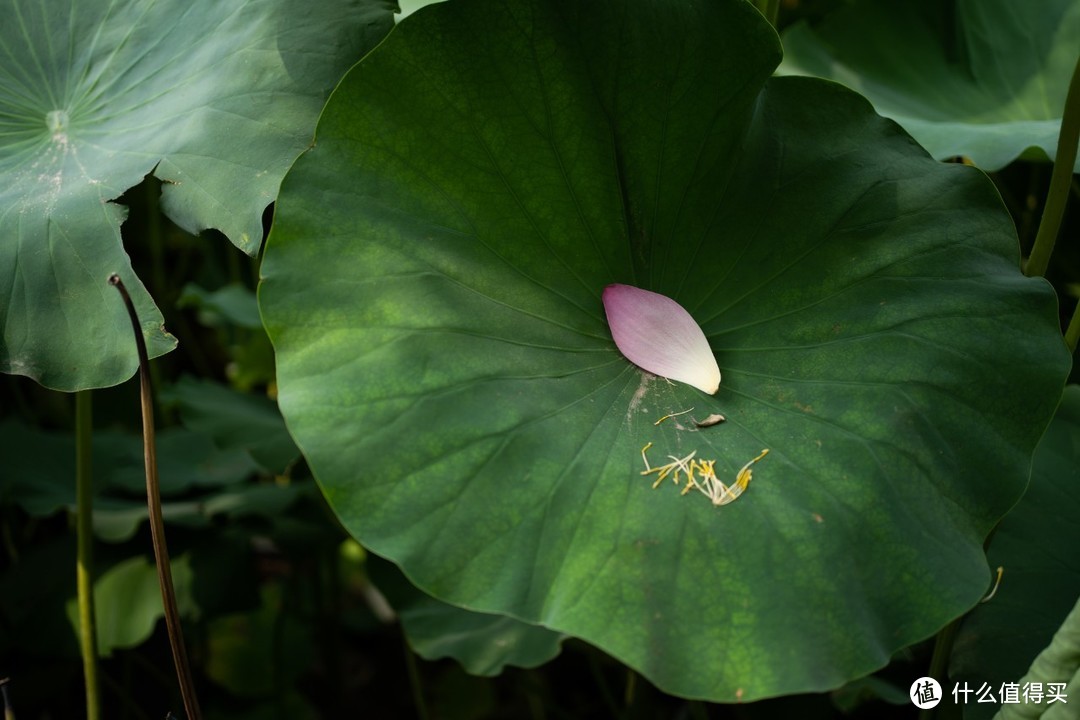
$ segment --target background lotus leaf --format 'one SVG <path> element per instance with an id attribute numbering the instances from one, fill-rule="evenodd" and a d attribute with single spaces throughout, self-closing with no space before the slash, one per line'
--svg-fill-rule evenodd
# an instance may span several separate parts
<path id="1" fill-rule="evenodd" d="M 155 566 L 145 557 L 132 557 L 113 566 L 101 574 L 94 583 L 96 633 L 99 656 L 109 657 L 118 649 L 135 647 L 144 642 L 152 635 L 158 622 L 164 618 L 160 587 Z M 193 581 L 189 558 L 185 555 L 171 559 L 171 569 L 177 593 L 178 610 L 185 618 L 195 614 L 197 609 L 191 594 Z M 67 615 L 75 633 L 80 629 L 76 600 L 72 599 L 67 602 Z"/>
<path id="2" fill-rule="evenodd" d="M 865 95 L 880 113 L 897 121 L 938 160 L 961 155 L 987 171 L 1000 169 L 1021 155 L 1054 159 L 1067 89 L 1077 63 L 1080 32 L 1080 0 L 1042 0 L 1033 3 L 1010 0 L 919 0 L 903 2 L 861 0 L 835 11 L 818 24 L 798 23 L 784 32 L 785 57 L 780 72 L 813 75 L 837 80 Z M 1080 159 L 1074 169 L 1080 173 Z"/>
<path id="3" fill-rule="evenodd" d="M 995 531 L 987 554 L 991 565 L 1004 568 L 1001 584 L 991 601 L 980 605 L 963 621 L 951 658 L 950 675 L 975 690 L 987 682 L 999 702 L 1002 683 L 1018 683 L 1038 654 L 1047 647 L 1080 596 L 1080 566 L 1076 558 L 1076 548 L 1080 546 L 1080 434 L 1080 386 L 1068 385 L 1059 407 L 1035 454 L 1030 485 L 1020 503 L 1014 508 Z M 1001 705 L 970 703 L 964 707 L 964 718 L 983 720 L 992 718 Z"/>
<path id="4" fill-rule="evenodd" d="M 284 182 L 262 269 L 260 307 L 278 356 L 279 401 L 287 424 L 341 521 L 362 544 L 397 563 L 424 592 L 469 609 L 506 615 L 582 638 L 642 672 L 665 692 L 726 702 L 833 687 L 885 665 L 895 650 L 932 634 L 983 596 L 990 578 L 980 543 L 1023 492 L 1032 451 L 1056 404 L 1068 365 L 1050 286 L 1020 274 L 1016 235 L 991 183 L 974 168 L 937 163 L 861 98 L 835 84 L 804 78 L 769 78 L 780 57 L 776 34 L 748 4 L 731 0 L 706 3 L 454 0 L 416 12 L 345 77 L 321 117 L 316 146 L 297 161 Z M 716 397 L 644 374 L 619 355 L 607 330 L 600 295 L 614 281 L 672 296 L 700 322 L 724 374 Z M 729 483 L 743 464 L 768 447 L 744 496 L 724 508 L 643 475 L 642 448 L 649 442 L 653 465 L 695 452 Z M 716 412 L 728 422 L 702 430 L 689 421 Z"/>
<path id="5" fill-rule="evenodd" d="M 508 666 L 531 668 L 542 665 L 558 655 L 565 637 L 542 627 L 525 623 L 508 616 L 474 612 L 445 603 L 424 594 L 405 578 L 397 567 L 376 556 L 366 556 L 366 572 L 395 611 L 412 650 L 425 659 L 453 658 L 470 674 L 481 676 L 497 676 Z"/>
<path id="6" fill-rule="evenodd" d="M 295 157 L 310 144 L 314 122 L 328 93 L 346 69 L 390 30 L 396 5 L 390 0 L 337 1 L 312 4 L 293 0 L 158 2 L 139 0 L 100 3 L 3 1 L 0 9 L 0 197 L 0 372 L 26 375 L 51 388 L 69 390 L 112 385 L 131 377 L 136 363 L 130 325 L 116 291 L 105 283 L 110 273 L 120 272 L 135 300 L 152 357 L 169 351 L 176 342 L 162 327 L 162 317 L 133 271 L 121 244 L 120 228 L 127 211 L 112 201 L 151 173 L 165 181 L 161 206 L 171 219 L 190 232 L 217 227 L 243 250 L 254 255 L 262 241 L 262 211 L 275 198 L 280 180 Z"/>

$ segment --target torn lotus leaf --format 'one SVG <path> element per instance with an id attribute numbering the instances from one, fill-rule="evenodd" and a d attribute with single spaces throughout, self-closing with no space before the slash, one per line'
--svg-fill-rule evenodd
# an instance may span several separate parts
<path id="1" fill-rule="evenodd" d="M 709 394 L 716 394 L 720 381 L 720 372 L 715 358 L 701 328 L 687 311 L 672 299 L 660 294 L 623 284 L 613 284 L 606 287 L 603 293 L 603 301 L 612 336 L 620 352 L 638 367 L 662 377 L 686 383 Z"/>

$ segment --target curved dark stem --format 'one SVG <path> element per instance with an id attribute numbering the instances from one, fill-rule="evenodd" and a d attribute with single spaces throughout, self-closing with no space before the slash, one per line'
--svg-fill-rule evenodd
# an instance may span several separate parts
<path id="1" fill-rule="evenodd" d="M 141 327 L 132 300 L 118 274 L 112 274 L 108 281 L 120 291 L 131 321 L 138 351 L 143 427 L 144 456 L 149 516 L 157 573 L 162 596 L 167 630 L 185 709 L 188 720 L 202 720 L 184 644 L 164 531 L 156 457 L 152 394 L 149 359 Z"/>

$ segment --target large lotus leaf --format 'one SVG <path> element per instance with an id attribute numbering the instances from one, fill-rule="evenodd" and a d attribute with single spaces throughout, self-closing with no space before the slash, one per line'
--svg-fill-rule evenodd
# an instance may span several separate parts
<path id="1" fill-rule="evenodd" d="M 262 241 L 262 211 L 275 198 L 281 178 L 295 157 L 310 144 L 315 121 L 327 94 L 348 67 L 393 27 L 393 0 L 335 0 L 313 4 L 299 0 L 185 1 L 122 0 L 105 2 L 2 0 L 0 30 L 0 371 L 26 375 L 49 387 L 66 390 L 115 384 L 131 376 L 136 364 L 129 322 L 115 290 L 105 283 L 111 272 L 119 272 L 134 297 L 152 357 L 169 351 L 176 342 L 162 328 L 162 317 L 133 271 L 119 239 L 125 209 L 111 202 L 151 172 L 166 182 L 161 206 L 174 221 L 191 232 L 217 227 L 245 252 L 254 253 Z"/>
<path id="2" fill-rule="evenodd" d="M 300 158 L 285 179 L 262 269 L 261 310 L 278 354 L 279 400 L 287 423 L 337 514 L 359 541 L 398 564 L 419 588 L 451 604 L 510 616 L 583 638 L 639 670 L 668 693 L 727 701 L 833 687 L 885 664 L 894 650 L 930 635 L 977 601 L 989 582 L 981 541 L 1023 491 L 1032 451 L 1057 402 L 1068 364 L 1049 285 L 1019 273 L 1018 240 L 990 182 L 974 168 L 936 163 L 893 123 L 877 116 L 863 99 L 835 84 L 807 78 L 768 79 L 780 57 L 776 35 L 746 2 L 456 0 L 416 12 L 344 78 L 323 112 L 314 149 Z M 702 326 L 724 375 L 715 397 L 643 373 L 618 354 L 606 323 L 600 293 L 616 281 L 660 292 L 682 304 Z M 766 447 L 743 497 L 723 508 L 642 475 L 642 448 L 650 442 L 653 465 L 694 452 L 726 480 Z M 689 420 L 723 412 L 727 422 L 700 430 Z"/>
<path id="3" fill-rule="evenodd" d="M 1076 554 L 1080 544 L 1080 386 L 1067 386 L 1060 405 L 1034 456 L 1030 485 L 1021 502 L 1008 514 L 994 534 L 987 553 L 991 565 L 1005 568 L 1000 586 L 992 600 L 979 606 L 965 619 L 957 638 L 951 660 L 951 676 L 974 689 L 987 682 L 1000 702 L 1000 689 L 1003 683 L 1017 683 L 1028 670 L 1033 660 L 1050 642 L 1080 596 L 1080 563 Z M 1000 705 L 968 703 L 963 716 L 977 720 L 991 718 Z"/>
<path id="4" fill-rule="evenodd" d="M 985 170 L 998 170 L 1026 152 L 1054 159 L 1068 85 L 1076 64 L 1080 34 L 1080 0 L 949 0 L 860 0 L 829 15 L 819 24 L 798 23 L 783 33 L 785 56 L 780 72 L 813 75 L 838 80 L 868 97 L 880 113 L 897 121 L 937 159 L 963 155 Z M 1080 173 L 1080 158 L 1074 168 Z"/>

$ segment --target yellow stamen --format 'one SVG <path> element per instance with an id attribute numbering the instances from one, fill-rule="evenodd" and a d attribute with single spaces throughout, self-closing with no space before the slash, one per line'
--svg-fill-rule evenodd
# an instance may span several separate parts
<path id="1" fill-rule="evenodd" d="M 719 495 L 713 498 L 714 505 L 725 505 L 735 501 L 747 488 L 752 478 L 751 466 L 762 459 L 770 450 L 765 449 L 758 455 L 741 468 L 737 475 L 735 484 L 731 486 L 725 486 L 722 482 L 716 481 L 722 490 Z"/>
<path id="2" fill-rule="evenodd" d="M 651 468 L 647 459 L 646 455 L 646 451 L 653 446 L 653 442 L 649 442 L 641 449 L 641 454 L 645 468 L 645 473 L 650 472 Z"/>
<path id="3" fill-rule="evenodd" d="M 662 417 L 655 422 L 654 421 L 654 426 L 660 425 L 664 420 L 691 412 L 695 408 L 691 407 L 693 408 L 679 412 L 669 414 Z"/>
<path id="4" fill-rule="evenodd" d="M 1001 582 L 1004 570 L 1003 566 L 998 566 L 996 570 L 996 579 L 992 590 L 984 598 L 980 600 L 980 604 L 989 602 L 995 596 Z"/>
<path id="5" fill-rule="evenodd" d="M 731 485 L 726 485 L 715 474 L 715 460 L 698 460 L 696 450 L 682 458 L 669 454 L 670 463 L 660 466 L 654 467 L 649 464 L 646 453 L 653 443 L 649 442 L 641 450 L 642 459 L 646 469 L 639 474 L 643 476 L 654 474 L 657 476 L 652 486 L 654 490 L 659 487 L 667 477 L 671 476 L 673 483 L 678 487 L 681 475 L 685 475 L 686 483 L 679 495 L 685 495 L 696 489 L 709 498 L 713 505 L 718 506 L 729 504 L 737 499 L 744 493 L 752 479 L 752 466 L 766 456 L 770 450 L 766 449 L 747 463 L 737 472 L 735 482 Z"/>
<path id="6" fill-rule="evenodd" d="M 688 475 L 692 474 L 689 463 L 690 463 L 696 455 L 696 450 L 687 456 L 681 459 L 671 455 L 667 456 L 673 461 L 672 465 L 676 467 L 675 475 L 673 479 L 676 485 L 678 485 L 678 475 L 680 471 Z"/>

